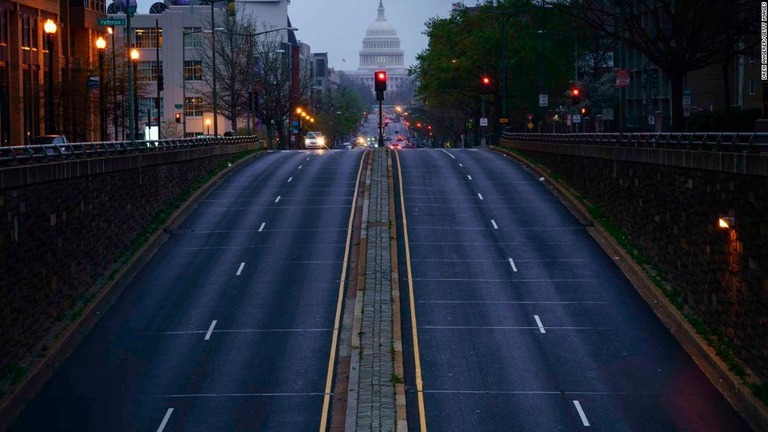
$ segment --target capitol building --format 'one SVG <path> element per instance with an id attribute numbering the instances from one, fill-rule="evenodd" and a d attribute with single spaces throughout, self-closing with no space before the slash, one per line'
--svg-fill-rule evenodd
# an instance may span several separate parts
<path id="1" fill-rule="evenodd" d="M 400 39 L 393 24 L 387 20 L 382 0 L 380 0 L 378 8 L 378 15 L 375 21 L 369 25 L 362 43 L 362 48 L 359 52 L 359 66 L 357 70 L 345 72 L 347 75 L 366 84 L 373 93 L 374 83 L 374 71 L 385 70 L 387 74 L 387 92 L 397 91 L 403 88 L 405 84 L 410 82 L 404 62 L 404 53 L 400 46 Z"/>

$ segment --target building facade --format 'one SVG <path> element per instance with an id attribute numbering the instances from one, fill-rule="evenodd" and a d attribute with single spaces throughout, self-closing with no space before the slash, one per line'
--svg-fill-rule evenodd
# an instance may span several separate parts
<path id="1" fill-rule="evenodd" d="M 211 8 L 208 4 L 189 4 L 184 0 L 177 1 L 155 9 L 160 13 L 138 14 L 133 17 L 134 44 L 139 53 L 137 69 L 139 131 L 143 130 L 143 125 L 161 123 L 162 137 L 177 136 L 187 137 L 217 133 L 221 134 L 231 129 L 231 122 L 222 115 L 221 109 L 217 110 L 218 118 L 214 120 L 209 96 L 212 91 L 210 79 L 206 80 L 203 70 L 206 44 L 210 44 Z M 287 27 L 287 10 L 288 0 L 253 0 L 246 2 L 236 2 L 235 6 L 239 13 L 255 22 L 256 28 L 278 29 Z M 214 3 L 213 15 L 218 30 L 225 14 L 229 10 L 226 2 Z M 291 32 L 279 32 L 281 40 L 287 43 Z M 118 39 L 125 40 L 124 28 L 117 27 Z M 158 74 L 162 74 L 163 90 L 158 92 Z M 222 81 L 217 84 L 219 91 L 217 100 L 220 100 Z M 287 60 L 291 57 L 290 50 L 284 50 Z M 225 37 L 225 33 L 217 30 L 217 37 Z M 156 111 L 159 96 L 160 114 Z M 178 126 L 173 123 L 179 118 Z"/>
<path id="2" fill-rule="evenodd" d="M 382 0 L 380 0 L 376 20 L 369 25 L 362 43 L 362 48 L 359 52 L 359 68 L 345 73 L 349 76 L 362 82 L 374 92 L 374 72 L 378 70 L 385 70 L 387 74 L 387 91 L 397 91 L 407 86 L 411 79 L 404 64 L 404 53 L 401 47 L 401 42 L 394 25 L 387 20 Z"/>
<path id="3" fill-rule="evenodd" d="M 105 8 L 104 0 L 85 0 L 81 2 L 68 2 L 33 0 L 10 1 L 0 0 L 0 145 L 26 145 L 35 136 L 45 134 L 65 134 L 72 139 L 85 139 L 94 136 L 94 130 L 98 131 L 97 116 L 88 109 L 94 89 L 88 87 L 88 80 L 96 63 L 97 55 L 94 44 L 97 37 L 106 34 L 105 29 L 98 25 L 97 19 L 104 16 Z M 49 25 L 47 34 L 45 23 L 49 21 L 56 26 Z"/>

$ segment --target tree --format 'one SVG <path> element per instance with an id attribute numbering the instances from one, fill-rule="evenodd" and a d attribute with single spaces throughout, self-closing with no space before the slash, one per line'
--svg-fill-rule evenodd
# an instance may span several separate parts
<path id="1" fill-rule="evenodd" d="M 215 47 L 202 47 L 198 50 L 203 68 L 207 72 L 203 76 L 204 85 L 206 89 L 201 95 L 208 106 L 213 106 L 213 56 L 215 51 L 216 64 L 217 111 L 231 122 L 231 130 L 237 130 L 238 120 L 242 118 L 248 109 L 248 92 L 244 90 L 249 88 L 253 67 L 253 43 L 255 36 L 248 36 L 256 33 L 254 22 L 250 14 L 244 14 L 241 8 L 235 8 L 233 3 L 229 3 L 223 20 L 219 24 L 223 30 L 217 32 Z"/>
<path id="2" fill-rule="evenodd" d="M 338 89 L 327 89 L 319 94 L 317 98 L 317 113 L 319 122 L 324 126 L 325 133 L 331 137 L 331 141 L 335 144 L 338 141 L 356 133 L 361 113 L 365 111 L 366 107 L 366 103 L 354 89 L 340 85 Z"/>
<path id="3" fill-rule="evenodd" d="M 750 31 L 749 20 L 756 22 L 756 15 L 746 12 L 759 3 L 740 0 L 734 2 L 710 0 L 579 0 L 566 2 L 552 2 L 557 9 L 585 23 L 602 34 L 621 41 L 629 47 L 641 53 L 669 77 L 671 89 L 672 129 L 681 129 L 683 124 L 682 96 L 684 79 L 687 73 L 704 67 L 722 62 L 733 55 L 732 47 Z M 727 13 L 737 17 L 729 20 Z"/>
<path id="4" fill-rule="evenodd" d="M 498 129 L 499 122 L 491 120 L 505 115 L 514 123 L 523 124 L 528 113 L 538 112 L 538 95 L 544 86 L 547 94 L 561 94 L 567 88 L 574 62 L 573 36 L 567 39 L 561 35 L 583 32 L 560 12 L 529 0 L 501 0 L 497 2 L 486 0 L 475 7 L 456 10 L 447 18 L 433 18 L 426 23 L 429 46 L 417 56 L 417 64 L 409 70 L 418 83 L 416 91 L 420 100 L 436 118 L 437 133 L 455 135 L 465 130 L 465 125 L 478 125 L 484 102 L 489 124 Z M 491 80 L 489 93 L 483 95 L 480 76 L 489 76 Z M 580 45 L 582 52 L 586 46 Z"/>

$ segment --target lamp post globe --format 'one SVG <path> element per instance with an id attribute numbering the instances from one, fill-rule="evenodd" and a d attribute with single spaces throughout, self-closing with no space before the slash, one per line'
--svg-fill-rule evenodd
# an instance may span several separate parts
<path id="1" fill-rule="evenodd" d="M 54 36 L 57 30 L 57 25 L 51 18 L 45 21 L 43 28 L 46 34 L 46 41 L 48 53 L 48 68 L 47 75 L 48 93 L 46 99 L 45 125 L 46 133 L 49 134 L 55 134 L 54 127 L 54 87 Z"/>

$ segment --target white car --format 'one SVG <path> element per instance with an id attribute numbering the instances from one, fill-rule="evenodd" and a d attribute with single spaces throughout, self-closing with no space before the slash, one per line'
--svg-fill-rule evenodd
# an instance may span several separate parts
<path id="1" fill-rule="evenodd" d="M 304 144 L 306 149 L 319 149 L 326 148 L 325 143 L 324 137 L 322 136 L 321 132 L 308 132 L 304 139 Z"/>

